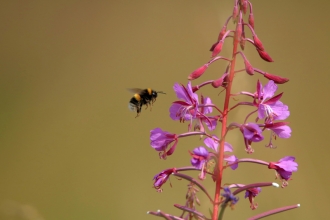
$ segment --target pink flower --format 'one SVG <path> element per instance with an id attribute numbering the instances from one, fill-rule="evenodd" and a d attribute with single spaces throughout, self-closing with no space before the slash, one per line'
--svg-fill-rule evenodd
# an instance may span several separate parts
<path id="1" fill-rule="evenodd" d="M 284 157 L 277 162 L 270 162 L 268 166 L 269 169 L 273 169 L 275 170 L 282 180 L 284 180 L 282 186 L 283 187 L 287 186 L 287 182 L 286 181 L 290 180 L 292 173 L 292 172 L 296 172 L 298 169 L 297 170 L 298 165 L 295 161 L 295 157 L 291 156 L 287 156 L 285 157 Z"/>
<path id="2" fill-rule="evenodd" d="M 257 124 L 253 123 L 246 123 L 248 124 L 243 124 L 240 128 L 240 129 L 244 136 L 244 138 L 248 140 L 249 141 L 255 142 L 259 142 L 263 140 L 265 138 L 262 135 L 262 131 Z"/>
<path id="3" fill-rule="evenodd" d="M 173 88 L 178 98 L 182 100 L 178 101 L 174 101 L 169 110 L 170 112 L 170 117 L 174 120 L 181 120 L 179 121 L 191 120 L 196 117 L 197 111 L 198 113 L 198 95 L 196 94 L 192 91 L 191 82 L 188 82 L 187 88 L 177 83 L 173 86 Z"/>
<path id="4" fill-rule="evenodd" d="M 158 192 L 159 192 L 163 191 L 160 189 L 163 184 L 167 182 L 166 181 L 170 178 L 169 177 L 171 174 L 176 172 L 176 168 L 170 168 L 172 169 L 167 169 L 155 175 L 153 179 L 154 181 L 154 185 L 153 183 L 155 190 L 156 188 Z"/>
<path id="5" fill-rule="evenodd" d="M 266 122 L 271 122 L 274 120 L 283 120 L 287 118 L 290 114 L 289 109 L 288 111 L 288 106 L 283 104 L 279 99 L 280 99 L 283 93 L 280 94 L 275 96 L 274 95 L 277 89 L 277 85 L 273 82 L 275 81 L 270 80 L 263 88 L 262 85 L 258 80 L 257 87 L 257 97 L 254 101 L 254 105 L 258 107 L 258 118 L 261 119 L 265 119 Z"/>
<path id="6" fill-rule="evenodd" d="M 160 157 L 164 159 L 173 153 L 176 147 L 178 141 L 178 137 L 176 134 L 172 134 L 163 130 L 159 128 L 156 128 L 150 131 L 150 144 L 156 151 L 160 151 Z M 173 141 L 174 143 L 170 149 L 168 151 L 167 149 L 168 147 Z"/>

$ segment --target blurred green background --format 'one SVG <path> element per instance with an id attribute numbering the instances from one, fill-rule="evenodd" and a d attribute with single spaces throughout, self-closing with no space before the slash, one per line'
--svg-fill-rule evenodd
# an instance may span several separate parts
<path id="1" fill-rule="evenodd" d="M 171 177 L 172 188 L 168 182 L 158 194 L 152 187 L 154 175 L 165 168 L 189 165 L 190 156 L 187 151 L 204 144 L 196 137 L 181 140 L 174 155 L 163 162 L 149 144 L 149 131 L 156 127 L 176 133 L 187 131 L 187 123 L 181 124 L 170 120 L 168 110 L 172 101 L 177 100 L 172 88 L 174 82 L 187 83 L 187 77 L 192 71 L 208 61 L 210 56 L 209 48 L 217 38 L 219 30 L 232 11 L 233 1 L 186 1 L 157 1 L 153 0 L 133 1 L 46 1 L 38 0 L 22 1 L 0 1 L 0 75 L 0 220 L 50 220 L 157 219 L 146 214 L 147 210 L 160 210 L 178 215 L 180 211 L 173 207 L 173 203 L 184 204 L 187 182 Z M 329 24 L 328 1 L 253 1 L 255 20 L 255 28 L 266 49 L 276 62 L 268 63 L 261 60 L 252 46 L 247 44 L 246 55 L 254 67 L 279 75 L 290 78 L 290 82 L 279 86 L 279 91 L 284 91 L 283 102 L 289 105 L 291 114 L 288 120 L 293 131 L 290 139 L 276 141 L 277 149 L 273 150 L 264 147 L 265 142 L 253 145 L 256 152 L 250 156 L 273 162 L 286 155 L 295 155 L 300 168 L 286 189 L 265 188 L 256 200 L 259 204 L 258 210 L 252 211 L 242 193 L 234 211 L 226 210 L 226 219 L 243 219 L 273 208 L 300 203 L 301 208 L 274 216 L 268 219 L 327 219 L 329 200 L 329 143 L 327 139 L 329 134 Z M 168 92 L 158 98 L 152 111 L 143 111 L 139 119 L 126 107 L 132 95 L 125 90 L 130 87 L 151 88 Z M 226 171 L 225 183 L 246 183 L 274 181 L 274 172 L 258 165 L 241 164 L 236 172 Z M 235 76 L 234 91 L 244 90 L 254 92 L 256 81 L 261 75 L 250 77 L 245 74 Z M 220 77 L 224 70 L 225 62 L 218 62 L 211 66 L 206 74 L 193 84 Z M 241 138 L 235 130 L 228 138 L 239 157 L 247 157 Z M 215 104 L 222 105 L 223 97 L 217 95 L 220 90 L 206 88 L 202 93 L 211 97 Z M 206 213 L 210 205 L 203 194 L 199 193 L 202 206 L 199 210 Z M 223 55 L 229 56 L 231 49 L 230 38 L 223 48 Z M 209 177 L 204 183 L 213 196 L 213 184 Z M 243 117 L 244 110 L 235 110 L 233 117 Z M 237 68 L 243 68 L 242 59 Z"/>

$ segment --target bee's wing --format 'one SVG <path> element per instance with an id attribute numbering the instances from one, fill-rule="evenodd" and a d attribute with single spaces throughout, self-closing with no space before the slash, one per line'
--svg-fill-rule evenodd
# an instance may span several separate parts
<path id="1" fill-rule="evenodd" d="M 138 94 L 142 92 L 143 90 L 144 89 L 134 88 L 128 88 L 127 90 L 130 92 L 135 94 L 138 93 Z"/>

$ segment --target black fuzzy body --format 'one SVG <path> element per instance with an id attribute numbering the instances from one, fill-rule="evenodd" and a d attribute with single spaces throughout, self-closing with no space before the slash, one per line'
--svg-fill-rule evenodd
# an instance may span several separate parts
<path id="1" fill-rule="evenodd" d="M 134 94 L 129 103 L 129 108 L 134 111 L 136 110 L 137 112 L 137 117 L 141 111 L 143 105 L 146 105 L 147 107 L 155 102 L 157 97 L 157 92 L 153 91 L 152 89 L 148 88 L 149 89 L 144 89 L 142 90 L 138 93 Z"/>

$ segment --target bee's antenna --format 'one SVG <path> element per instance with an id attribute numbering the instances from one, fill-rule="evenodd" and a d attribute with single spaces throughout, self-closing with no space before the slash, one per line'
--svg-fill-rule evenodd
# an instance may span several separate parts
<path id="1" fill-rule="evenodd" d="M 157 91 L 157 93 L 163 94 L 167 94 L 161 91 Z"/>

